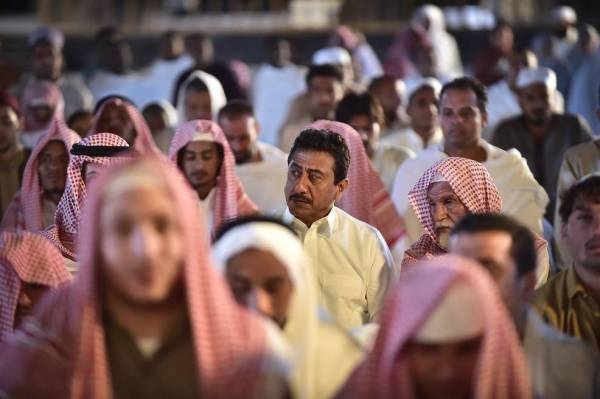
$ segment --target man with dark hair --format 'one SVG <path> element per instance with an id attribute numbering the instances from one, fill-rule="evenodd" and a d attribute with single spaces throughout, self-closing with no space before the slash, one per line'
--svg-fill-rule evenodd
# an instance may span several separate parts
<path id="1" fill-rule="evenodd" d="M 406 101 L 406 84 L 401 80 L 389 75 L 384 75 L 372 79 L 368 87 L 368 92 L 376 98 L 380 103 L 384 112 L 384 124 L 382 127 L 382 136 L 386 136 L 397 132 L 404 128 L 409 124 L 404 110 Z"/>
<path id="2" fill-rule="evenodd" d="M 286 152 L 289 151 L 299 131 L 312 122 L 321 119 L 333 119 L 336 105 L 341 99 L 344 93 L 343 79 L 341 70 L 336 66 L 328 64 L 311 66 L 306 77 L 307 88 L 307 92 L 301 95 L 294 101 L 288 114 L 287 119 L 280 132 L 279 137 L 278 147 Z M 306 97 L 306 107 L 300 98 Z"/>
<path id="3" fill-rule="evenodd" d="M 314 275 L 319 282 L 320 296 L 325 307 L 344 328 L 351 329 L 375 320 L 388 285 L 395 277 L 393 262 L 387 245 L 377 229 L 354 218 L 334 205 L 341 197 L 348 184 L 347 173 L 350 161 L 349 150 L 343 136 L 326 130 L 306 129 L 296 138 L 288 159 L 288 172 L 285 193 L 287 204 L 284 220 L 289 223 L 302 240 L 305 249 L 314 262 Z"/>
<path id="4" fill-rule="evenodd" d="M 573 259 L 571 265 L 557 274 L 537 292 L 534 302 L 536 308 L 547 322 L 558 330 L 588 342 L 598 350 L 600 346 L 600 278 L 600 175 L 591 175 L 584 178 L 567 190 L 563 196 L 559 213 L 562 223 L 561 233 Z"/>
<path id="5" fill-rule="evenodd" d="M 243 100 L 232 100 L 219 111 L 217 119 L 226 137 L 235 158 L 236 166 L 236 172 L 247 194 L 264 213 L 278 216 L 282 215 L 285 208 L 285 202 L 281 195 L 281 187 L 285 184 L 286 174 L 286 155 L 276 147 L 258 140 L 261 128 L 255 118 L 254 111 L 251 104 Z"/>
<path id="6" fill-rule="evenodd" d="M 388 191 L 391 190 L 392 185 L 395 174 L 398 168 L 405 160 L 414 156 L 414 154 L 410 149 L 403 147 L 380 143 L 380 132 L 384 120 L 383 109 L 374 96 L 367 93 L 361 94 L 349 93 L 340 101 L 336 109 L 335 116 L 336 121 L 342 122 L 347 124 L 354 128 L 360 135 L 367 155 L 378 172 Z"/>
<path id="7" fill-rule="evenodd" d="M 454 227 L 450 241 L 450 252 L 473 258 L 488 270 L 498 285 L 503 300 L 511 315 L 522 342 L 532 381 L 535 397 L 552 398 L 593 398 L 600 387 L 599 356 L 586 345 L 579 340 L 566 336 L 547 325 L 528 304 L 533 294 L 534 274 L 536 255 L 533 235 L 527 228 L 509 217 L 498 214 L 472 214 L 464 217 Z M 577 373 L 565 373 L 572 366 L 577 364 Z"/>
<path id="8" fill-rule="evenodd" d="M 506 151 L 491 145 L 480 137 L 487 122 L 487 97 L 485 89 L 477 80 L 469 77 L 462 77 L 445 84 L 441 90 L 439 108 L 440 121 L 444 138 L 443 146 L 424 150 L 415 158 L 408 160 L 401 165 L 396 175 L 392 197 L 398 210 L 404 218 L 409 236 L 412 242 L 422 235 L 422 231 L 409 206 L 407 194 L 419 177 L 438 160 L 448 157 L 463 157 L 483 163 L 490 174 L 502 197 L 503 211 L 521 221 L 535 233 L 542 235 L 542 219 L 549 199 L 542 187 L 538 184 L 518 151 L 514 150 Z"/>

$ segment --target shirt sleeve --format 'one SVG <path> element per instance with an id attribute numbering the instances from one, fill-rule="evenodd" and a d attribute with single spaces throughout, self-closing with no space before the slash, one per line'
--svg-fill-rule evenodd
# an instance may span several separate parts
<path id="1" fill-rule="evenodd" d="M 398 278 L 400 270 L 395 267 L 392 255 L 385 241 L 379 231 L 373 228 L 371 243 L 372 263 L 369 271 L 366 296 L 368 313 L 370 322 L 376 320 L 387 292 L 388 286 L 394 282 Z"/>

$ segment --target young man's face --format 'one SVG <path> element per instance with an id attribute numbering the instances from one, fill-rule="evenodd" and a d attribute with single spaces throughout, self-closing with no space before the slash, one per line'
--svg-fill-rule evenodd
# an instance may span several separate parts
<path id="1" fill-rule="evenodd" d="M 369 157 L 373 156 L 379 142 L 381 127 L 379 123 L 374 121 L 367 115 L 355 115 L 350 120 L 348 124 L 356 130 L 360 134 L 363 145 Z"/>
<path id="2" fill-rule="evenodd" d="M 34 76 L 40 79 L 55 80 L 59 77 L 62 71 L 63 63 L 63 57 L 60 49 L 50 44 L 51 43 L 40 42 L 33 47 L 32 52 L 32 71 Z"/>
<path id="3" fill-rule="evenodd" d="M 184 255 L 182 240 L 182 228 L 176 213 L 180 211 L 173 206 L 173 199 L 166 190 L 158 183 L 154 186 L 148 186 L 132 188 L 114 188 L 108 187 L 106 197 L 100 213 L 100 255 L 102 262 L 102 273 L 107 289 L 107 293 L 120 302 L 139 307 L 154 306 L 165 302 L 171 297 L 180 278 Z"/>
<path id="4" fill-rule="evenodd" d="M 223 117 L 218 121 L 227 139 L 231 149 L 235 157 L 236 164 L 242 164 L 250 161 L 252 158 L 258 135 L 258 125 L 255 119 L 250 115 L 243 115 L 238 118 L 234 119 Z"/>
<path id="5" fill-rule="evenodd" d="M 432 88 L 428 86 L 424 86 L 413 93 L 409 101 L 406 111 L 410 118 L 413 129 L 417 131 L 430 131 L 438 126 L 438 101 Z"/>
<path id="6" fill-rule="evenodd" d="M 237 302 L 271 319 L 283 329 L 287 316 L 288 306 L 293 290 L 293 286 L 286 268 L 283 264 L 269 252 L 255 249 L 248 249 L 230 258 L 227 263 L 226 278 Z"/>
<path id="7" fill-rule="evenodd" d="M 209 190 L 216 186 L 221 166 L 222 160 L 217 149 L 218 144 L 208 141 L 192 141 L 185 146 L 182 150 L 181 163 L 181 167 L 190 185 L 196 190 L 209 187 Z"/>
<path id="8" fill-rule="evenodd" d="M 323 119 L 328 119 L 334 111 L 337 104 L 341 99 L 343 95 L 343 87 L 341 82 L 337 81 L 334 77 L 324 76 L 314 76 L 308 84 L 308 90 L 311 113 L 314 120 Z"/>
<path id="9" fill-rule="evenodd" d="M 475 93 L 470 90 L 447 90 L 440 99 L 440 120 L 445 142 L 449 145 L 456 148 L 468 148 L 478 144 L 481 133 L 487 122 L 487 114 L 482 114 L 477 105 L 477 98 Z"/>
<path id="10" fill-rule="evenodd" d="M 519 89 L 519 103 L 523 113 L 527 121 L 536 126 L 542 125 L 549 122 L 552 115 L 551 103 L 550 98 L 550 93 L 547 87 L 543 84 L 533 84 L 526 87 Z"/>
<path id="11" fill-rule="evenodd" d="M 199 91 L 192 89 L 186 89 L 184 95 L 184 106 L 186 121 L 199 119 L 210 120 L 212 119 L 212 111 L 210 94 L 206 91 Z"/>
<path id="12" fill-rule="evenodd" d="M 340 198 L 348 183 L 346 179 L 335 184 L 334 169 L 335 162 L 333 156 L 326 152 L 306 150 L 297 150 L 293 155 L 288 168 L 287 182 L 285 188 L 285 194 L 288 208 L 293 215 L 308 226 L 327 215 L 331 209 L 335 201 Z"/>
<path id="13" fill-rule="evenodd" d="M 562 230 L 562 234 L 574 259 L 574 263 L 593 271 L 600 273 L 600 203 L 589 200 L 580 195 L 575 201 L 573 210 Z"/>
<path id="14" fill-rule="evenodd" d="M 442 249 L 447 249 L 450 237 L 451 230 L 457 222 L 465 216 L 468 212 L 467 208 L 456 194 L 448 182 L 436 182 L 431 184 L 428 188 L 427 196 L 429 204 L 431 216 L 433 221 L 438 244 Z"/>
<path id="15" fill-rule="evenodd" d="M 44 191 L 59 194 L 63 192 L 65 188 L 69 155 L 63 142 L 57 140 L 53 140 L 48 143 L 41 151 L 38 157 L 38 172 L 40 183 Z"/>

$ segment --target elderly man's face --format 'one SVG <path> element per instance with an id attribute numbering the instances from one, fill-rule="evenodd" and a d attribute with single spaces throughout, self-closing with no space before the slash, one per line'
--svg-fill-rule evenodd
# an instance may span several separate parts
<path id="1" fill-rule="evenodd" d="M 589 269 L 600 273 L 600 203 L 579 196 L 576 200 L 574 204 L 573 210 L 562 230 L 562 234 L 566 241 L 575 263 Z"/>
<path id="2" fill-rule="evenodd" d="M 230 258 L 227 263 L 226 278 L 237 302 L 271 319 L 283 329 L 287 316 L 288 306 L 293 290 L 292 282 L 285 266 L 269 252 L 255 249 L 248 249 Z"/>
<path id="3" fill-rule="evenodd" d="M 519 89 L 519 103 L 526 119 L 530 123 L 536 126 L 544 125 L 549 122 L 552 115 L 550 93 L 547 87 L 543 84 L 533 84 Z"/>
<path id="4" fill-rule="evenodd" d="M 456 148 L 470 148 L 478 144 L 481 133 L 487 122 L 487 115 L 482 113 L 478 107 L 476 94 L 470 90 L 447 90 L 440 99 L 440 114 L 441 124 L 446 145 Z"/>
<path id="5" fill-rule="evenodd" d="M 67 169 L 69 161 L 69 156 L 65 146 L 60 140 L 52 140 L 43 148 L 38 157 L 38 171 L 40 183 L 44 191 L 59 194 L 63 192 L 65 188 Z"/>
<path id="6" fill-rule="evenodd" d="M 181 211 L 173 207 L 173 199 L 166 190 L 156 182 L 156 186 L 147 186 L 131 188 L 116 187 L 108 187 L 104 205 L 100 212 L 100 255 L 102 262 L 102 271 L 108 295 L 121 302 L 140 307 L 155 306 L 168 300 L 173 294 L 181 275 L 183 260 L 182 228 L 176 213 Z"/>
<path id="7" fill-rule="evenodd" d="M 457 222 L 465 216 L 468 212 L 466 207 L 457 196 L 448 182 L 435 182 L 430 185 L 428 189 L 427 196 L 429 204 L 431 216 L 433 221 L 438 244 L 442 249 L 447 249 L 450 237 L 451 230 Z"/>
<path id="8" fill-rule="evenodd" d="M 288 208 L 293 215 L 308 226 L 327 215 L 333 206 L 334 202 L 340 198 L 348 183 L 347 178 L 335 184 L 334 172 L 335 162 L 333 156 L 326 152 L 306 150 L 297 150 L 293 155 L 288 167 L 288 172 L 285 193 Z"/>
<path id="9" fill-rule="evenodd" d="M 413 128 L 418 131 L 430 131 L 438 125 L 438 100 L 435 94 L 434 89 L 428 86 L 424 86 L 413 93 L 409 101 L 406 111 L 410 117 Z"/>

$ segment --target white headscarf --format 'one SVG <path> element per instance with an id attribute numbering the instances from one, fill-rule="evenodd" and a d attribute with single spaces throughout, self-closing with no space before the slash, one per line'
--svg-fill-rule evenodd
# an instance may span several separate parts
<path id="1" fill-rule="evenodd" d="M 179 88 L 177 96 L 177 105 L 178 121 L 180 125 L 186 122 L 184 99 L 185 91 L 190 82 L 197 78 L 201 80 L 207 87 L 211 102 L 211 112 L 213 121 L 216 121 L 218 112 L 227 102 L 225 94 L 222 85 L 216 77 L 203 71 L 198 70 L 191 73 L 181 86 Z"/>

